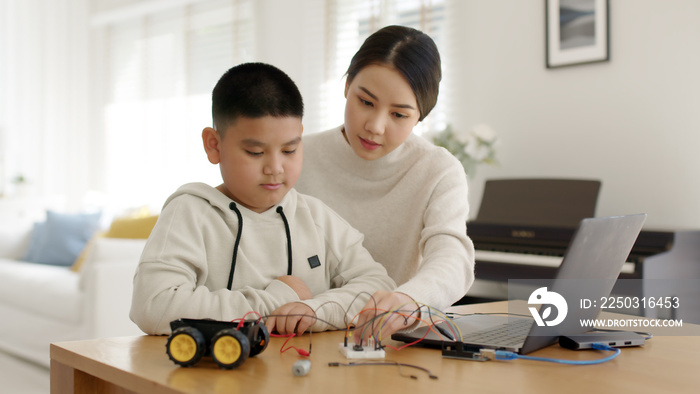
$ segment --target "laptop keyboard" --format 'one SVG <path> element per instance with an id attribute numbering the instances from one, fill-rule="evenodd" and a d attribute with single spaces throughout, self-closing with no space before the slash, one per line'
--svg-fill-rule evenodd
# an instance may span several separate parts
<path id="1" fill-rule="evenodd" d="M 506 347 L 513 347 L 522 344 L 527 336 L 534 321 L 527 319 L 518 319 L 497 326 L 467 334 L 463 336 L 463 342 L 468 343 L 496 345 Z"/>

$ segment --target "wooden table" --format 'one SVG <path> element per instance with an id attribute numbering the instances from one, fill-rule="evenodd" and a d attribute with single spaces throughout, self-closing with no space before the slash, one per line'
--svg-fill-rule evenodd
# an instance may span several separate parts
<path id="1" fill-rule="evenodd" d="M 399 351 L 387 350 L 386 360 L 417 365 L 430 370 L 438 379 L 430 379 L 425 372 L 411 368 L 391 366 L 328 366 L 329 362 L 348 362 L 336 348 L 343 339 L 343 332 L 312 333 L 311 371 L 304 377 L 293 376 L 292 366 L 300 357 L 292 350 L 280 354 L 284 339 L 274 337 L 265 351 L 256 357 L 250 358 L 236 370 L 220 370 L 208 356 L 191 368 L 179 367 L 169 360 L 165 348 L 166 336 L 136 336 L 56 343 L 51 345 L 51 393 L 279 393 L 283 392 L 340 393 L 450 393 L 456 390 L 463 392 L 535 392 L 539 393 L 580 392 L 696 392 L 700 386 L 700 336 L 654 336 L 644 347 L 623 349 L 621 355 L 612 361 L 596 365 L 576 366 L 524 360 L 476 362 L 442 358 L 440 350 L 412 347 Z M 602 358 L 610 352 L 584 351 L 570 351 L 554 345 L 530 354 L 534 356 L 581 360 Z M 457 306 L 460 313 L 509 311 L 507 302 Z M 306 335 L 292 339 L 289 344 L 308 350 L 310 337 Z"/>

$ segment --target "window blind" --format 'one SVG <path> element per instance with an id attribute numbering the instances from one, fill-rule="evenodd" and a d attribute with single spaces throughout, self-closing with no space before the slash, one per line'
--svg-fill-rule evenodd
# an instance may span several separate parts
<path id="1" fill-rule="evenodd" d="M 440 86 L 441 91 L 438 103 L 429 116 L 414 129 L 417 134 L 444 128 L 446 123 L 446 115 L 443 103 L 446 99 L 444 77 L 446 73 L 448 38 L 446 32 L 446 12 L 447 4 L 445 0 L 332 0 L 328 2 L 327 17 L 326 47 L 325 78 L 323 100 L 325 107 L 321 112 L 321 123 L 326 129 L 339 125 L 343 119 L 345 100 L 342 94 L 337 93 L 343 91 L 345 80 L 344 75 L 354 54 L 369 35 L 387 25 L 402 25 L 418 29 L 429 35 L 436 43 L 441 54 L 442 61 L 443 81 Z"/>
<path id="2" fill-rule="evenodd" d="M 105 180 L 101 186 L 108 196 L 126 207 L 137 206 L 149 202 L 156 208 L 180 185 L 189 181 L 202 181 L 215 185 L 221 182 L 218 168 L 208 163 L 201 145 L 201 130 L 211 124 L 211 91 L 220 76 L 234 64 L 254 60 L 253 0 L 201 0 L 172 2 L 152 2 L 138 12 L 114 12 L 112 17 L 98 16 L 93 24 L 100 41 L 102 62 L 97 80 L 103 84 L 102 101 L 103 114 L 98 124 L 104 134 L 104 168 L 100 172 Z"/>

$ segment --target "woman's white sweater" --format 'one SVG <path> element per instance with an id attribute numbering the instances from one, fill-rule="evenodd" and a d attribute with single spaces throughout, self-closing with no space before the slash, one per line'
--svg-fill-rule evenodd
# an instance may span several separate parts
<path id="1" fill-rule="evenodd" d="M 474 245 L 465 232 L 469 211 L 466 175 L 459 161 L 447 151 L 413 134 L 399 147 L 384 157 L 371 161 L 360 158 L 352 150 L 339 127 L 325 132 L 307 135 L 303 138 L 304 164 L 301 177 L 296 186 L 299 191 L 319 198 L 365 235 L 364 245 L 378 262 L 382 263 L 399 286 L 397 290 L 410 296 L 415 300 L 440 309 L 446 308 L 464 296 L 474 281 Z"/>

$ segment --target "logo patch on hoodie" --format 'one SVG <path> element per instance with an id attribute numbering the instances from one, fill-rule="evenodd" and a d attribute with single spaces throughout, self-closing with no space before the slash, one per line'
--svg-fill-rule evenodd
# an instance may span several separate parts
<path id="1" fill-rule="evenodd" d="M 309 263 L 309 264 L 312 269 L 320 266 L 321 264 L 319 259 L 317 255 L 313 255 L 315 256 L 312 256 L 307 259 Z"/>

